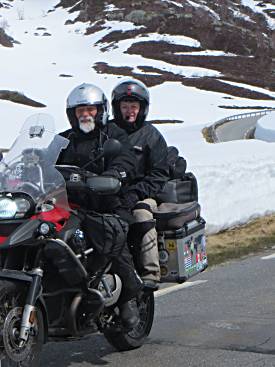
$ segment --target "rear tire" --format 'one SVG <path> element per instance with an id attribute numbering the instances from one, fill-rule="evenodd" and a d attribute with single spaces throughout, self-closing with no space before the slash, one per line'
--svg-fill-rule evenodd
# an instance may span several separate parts
<path id="1" fill-rule="evenodd" d="M 153 291 L 149 293 L 143 293 L 137 300 L 137 304 L 140 314 L 140 321 L 138 325 L 132 330 L 128 332 L 105 330 L 104 334 L 109 343 L 115 347 L 119 351 L 125 351 L 134 349 L 138 348 L 142 346 L 146 338 L 149 334 L 151 330 L 153 322 L 154 316 L 154 296 Z"/>
<path id="2" fill-rule="evenodd" d="M 39 366 L 41 350 L 44 342 L 44 325 L 42 312 L 39 307 L 35 307 L 33 326 L 28 339 L 23 346 L 19 346 L 20 341 L 18 337 L 20 327 L 26 292 L 26 289 L 22 283 L 20 284 L 8 281 L 0 281 L 0 363 L 0 367 L 35 367 Z"/>

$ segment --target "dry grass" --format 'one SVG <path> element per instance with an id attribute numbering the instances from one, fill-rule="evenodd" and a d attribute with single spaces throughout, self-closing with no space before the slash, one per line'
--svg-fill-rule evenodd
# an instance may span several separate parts
<path id="1" fill-rule="evenodd" d="M 211 131 L 211 127 L 204 127 L 202 130 L 202 134 L 205 139 L 208 143 L 214 143 L 213 137 Z"/>
<path id="2" fill-rule="evenodd" d="M 274 246 L 275 244 L 275 215 L 269 216 L 257 219 L 243 226 L 239 227 L 213 235 L 208 236 L 207 241 L 207 249 L 210 266 L 227 261 L 229 259 L 239 258 L 240 257 L 251 253 L 255 253 Z"/>

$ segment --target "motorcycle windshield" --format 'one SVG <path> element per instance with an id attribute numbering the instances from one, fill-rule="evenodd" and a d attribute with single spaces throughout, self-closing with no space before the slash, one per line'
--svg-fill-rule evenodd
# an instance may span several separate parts
<path id="1" fill-rule="evenodd" d="M 54 202 L 56 207 L 69 208 L 67 197 L 65 180 L 62 175 L 55 167 L 56 162 L 61 150 L 67 147 L 70 140 L 55 134 L 55 125 L 53 117 L 47 114 L 40 113 L 31 116 L 25 121 L 19 135 L 8 152 L 0 163 L 0 193 L 24 193 L 31 196 L 36 205 L 42 204 L 48 201 Z"/>

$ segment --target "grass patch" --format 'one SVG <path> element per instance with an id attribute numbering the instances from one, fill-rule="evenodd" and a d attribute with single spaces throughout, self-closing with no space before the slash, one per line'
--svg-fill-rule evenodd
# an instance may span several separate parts
<path id="1" fill-rule="evenodd" d="M 235 259 L 249 254 L 256 253 L 275 246 L 275 215 L 268 216 L 256 219 L 243 226 L 238 227 L 213 235 L 207 236 L 207 249 L 209 264 L 211 266 L 224 262 L 231 259 Z"/>

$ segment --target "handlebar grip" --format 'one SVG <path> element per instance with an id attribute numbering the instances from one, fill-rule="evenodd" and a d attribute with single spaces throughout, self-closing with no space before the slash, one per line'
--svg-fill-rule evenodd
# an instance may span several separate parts
<path id="1" fill-rule="evenodd" d="M 76 181 L 78 182 L 72 181 L 66 181 L 66 186 L 68 190 L 71 189 L 88 189 L 87 184 L 82 181 Z"/>

